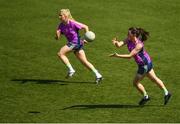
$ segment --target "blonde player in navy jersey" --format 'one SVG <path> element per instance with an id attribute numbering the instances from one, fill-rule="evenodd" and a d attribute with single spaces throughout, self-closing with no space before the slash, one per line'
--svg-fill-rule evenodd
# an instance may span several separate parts
<path id="1" fill-rule="evenodd" d="M 67 66 L 68 70 L 67 78 L 73 76 L 75 72 L 75 70 L 70 63 L 68 57 L 67 59 L 67 54 L 73 51 L 76 56 L 81 62 L 84 65 L 94 73 L 96 77 L 96 83 L 98 83 L 102 80 L 102 76 L 94 66 L 88 61 L 86 57 L 85 52 L 83 49 L 83 46 L 85 41 L 80 39 L 79 32 L 79 30 L 84 30 L 85 32 L 89 31 L 89 30 L 88 26 L 79 22 L 75 21 L 72 17 L 69 9 L 61 9 L 59 13 L 59 18 L 61 22 L 60 23 L 57 29 L 56 33 L 56 37 L 54 37 L 58 40 L 63 34 L 67 39 L 67 44 L 62 47 L 58 53 L 58 55 L 60 59 L 63 63 Z"/>
<path id="2" fill-rule="evenodd" d="M 115 53 L 110 55 L 110 57 L 124 58 L 129 59 L 133 57 L 134 57 L 135 60 L 138 66 L 137 74 L 136 74 L 134 79 L 133 82 L 134 85 L 143 96 L 144 97 L 140 100 L 139 105 L 144 105 L 148 100 L 149 102 L 150 98 L 147 93 L 144 87 L 140 82 L 146 75 L 150 80 L 151 80 L 157 84 L 164 92 L 164 104 L 165 106 L 168 102 L 171 96 L 171 95 L 166 88 L 164 84 L 156 75 L 154 71 L 152 62 L 150 57 L 148 53 L 145 51 L 144 46 L 144 41 L 146 41 L 149 35 L 149 32 L 146 32 L 144 29 L 140 28 L 131 27 L 128 31 L 128 35 L 126 39 L 123 41 L 118 41 L 116 38 L 112 40 L 113 44 L 118 48 L 126 44 L 130 53 L 128 54 L 119 54 Z"/>

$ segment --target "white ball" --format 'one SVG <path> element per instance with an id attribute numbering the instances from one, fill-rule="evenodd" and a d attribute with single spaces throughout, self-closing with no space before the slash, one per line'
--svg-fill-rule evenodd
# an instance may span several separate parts
<path id="1" fill-rule="evenodd" d="M 91 41 L 95 40 L 95 33 L 91 31 L 89 31 L 85 33 L 84 36 L 85 40 L 89 42 L 93 42 Z"/>

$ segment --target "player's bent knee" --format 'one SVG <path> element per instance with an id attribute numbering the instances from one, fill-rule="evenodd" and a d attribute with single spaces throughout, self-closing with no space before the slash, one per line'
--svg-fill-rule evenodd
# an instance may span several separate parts
<path id="1" fill-rule="evenodd" d="M 59 56 L 60 58 L 61 55 L 59 51 L 57 54 L 57 56 Z"/>
<path id="2" fill-rule="evenodd" d="M 61 52 L 58 52 L 57 55 L 61 58 L 63 58 L 61 57 L 65 55 Z"/>

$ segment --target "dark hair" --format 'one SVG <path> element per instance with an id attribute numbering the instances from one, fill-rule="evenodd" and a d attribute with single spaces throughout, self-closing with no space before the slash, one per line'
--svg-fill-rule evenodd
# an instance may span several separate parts
<path id="1" fill-rule="evenodd" d="M 149 32 L 146 31 L 142 28 L 136 27 L 132 27 L 130 28 L 129 28 L 128 32 L 134 35 L 138 38 L 143 41 L 146 41 L 147 40 L 149 36 Z"/>

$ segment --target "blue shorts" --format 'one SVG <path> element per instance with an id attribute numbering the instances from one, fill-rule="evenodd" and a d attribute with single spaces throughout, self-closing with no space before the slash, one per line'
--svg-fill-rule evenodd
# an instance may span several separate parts
<path id="1" fill-rule="evenodd" d="M 83 49 L 83 45 L 82 44 L 78 45 L 80 44 L 74 44 L 70 42 L 68 42 L 67 45 L 68 47 L 75 51 L 75 52 L 80 50 Z"/>
<path id="2" fill-rule="evenodd" d="M 137 73 L 141 75 L 142 75 L 149 72 L 153 67 L 153 65 L 151 61 L 150 63 L 149 63 L 145 65 L 138 65 L 138 69 Z"/>

